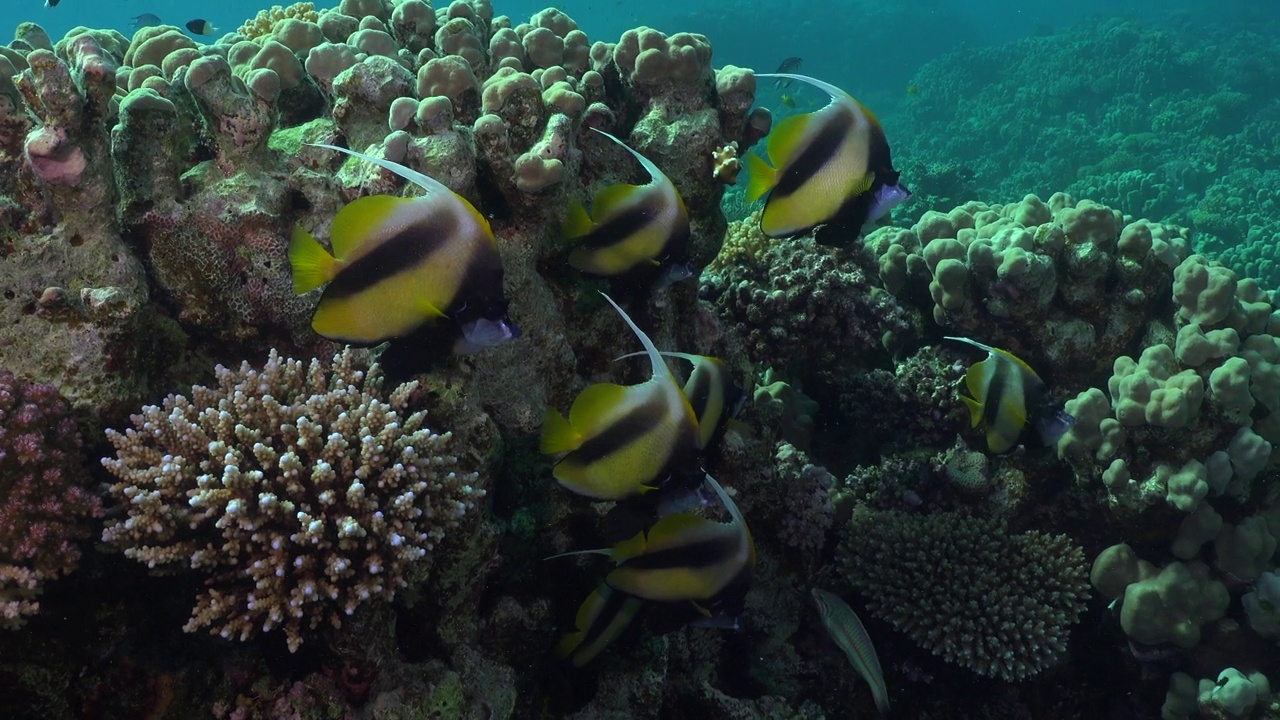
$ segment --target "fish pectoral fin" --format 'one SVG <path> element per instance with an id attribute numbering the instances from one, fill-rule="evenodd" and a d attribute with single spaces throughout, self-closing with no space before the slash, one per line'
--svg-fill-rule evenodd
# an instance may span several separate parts
<path id="1" fill-rule="evenodd" d="M 428 301 L 419 299 L 416 306 L 424 320 L 435 320 L 443 318 L 446 316 L 444 312 Z"/>
<path id="2" fill-rule="evenodd" d="M 562 225 L 562 233 L 566 238 L 573 239 L 589 235 L 595 229 L 596 224 L 581 202 L 575 200 L 571 202 Z"/>
<path id="3" fill-rule="evenodd" d="M 608 556 L 613 556 L 613 551 L 609 549 L 592 549 L 588 550 L 570 551 L 550 556 L 543 558 L 543 562 L 564 557 L 594 554 Z"/>
<path id="4" fill-rule="evenodd" d="M 983 415 L 983 409 L 981 404 L 973 398 L 962 395 L 961 398 L 964 403 L 969 409 L 971 418 L 971 428 L 977 428 L 981 423 Z"/>
<path id="5" fill-rule="evenodd" d="M 544 454 L 558 454 L 572 451 L 580 447 L 583 441 L 582 437 L 563 414 L 553 408 L 549 407 L 544 417 L 540 441 L 540 451 Z"/>
<path id="6" fill-rule="evenodd" d="M 851 190 L 851 197 L 855 197 L 863 194 L 869 191 L 873 186 L 875 179 L 875 172 L 868 172 L 866 175 L 859 179 L 855 185 Z"/>
<path id="7" fill-rule="evenodd" d="M 336 272 L 337 261 L 315 238 L 300 225 L 296 225 L 288 249 L 288 258 L 291 264 L 294 293 L 299 295 L 309 292 L 332 280 Z"/>
<path id="8" fill-rule="evenodd" d="M 777 183 L 777 171 L 759 156 L 754 153 L 746 153 L 746 166 L 749 178 L 745 193 L 747 202 L 754 202 L 770 191 Z"/>

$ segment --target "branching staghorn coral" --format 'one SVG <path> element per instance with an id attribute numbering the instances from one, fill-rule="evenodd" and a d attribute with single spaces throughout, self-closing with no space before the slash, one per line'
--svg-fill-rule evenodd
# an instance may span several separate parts
<path id="1" fill-rule="evenodd" d="M 244 363 L 238 371 L 217 367 L 217 388 L 192 387 L 191 398 L 171 395 L 159 406 L 146 406 L 125 432 L 107 431 L 117 455 L 102 462 L 118 479 L 109 491 L 123 506 L 126 516 L 108 524 L 102 539 L 160 573 L 190 569 L 206 574 L 205 585 L 184 631 L 207 627 L 224 637 L 247 637 L 282 626 L 291 651 L 301 645 L 303 627 L 313 629 L 324 619 L 336 627 L 362 603 L 390 599 L 407 584 L 406 577 L 481 498 L 477 473 L 459 469 L 449 433 L 438 434 L 425 426 L 426 412 L 407 413 L 406 403 L 417 383 L 403 384 L 384 399 L 381 374 L 376 365 L 364 372 L 350 349 L 334 357 L 332 365 L 281 358 L 273 351 L 261 372 Z"/>

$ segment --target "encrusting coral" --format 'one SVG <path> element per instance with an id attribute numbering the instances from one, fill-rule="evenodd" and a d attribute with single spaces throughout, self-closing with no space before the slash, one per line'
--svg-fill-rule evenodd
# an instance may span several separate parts
<path id="1" fill-rule="evenodd" d="M 117 454 L 102 463 L 118 480 L 109 490 L 126 515 L 108 522 L 102 539 L 158 573 L 190 569 L 204 576 L 204 586 L 185 631 L 206 627 L 225 637 L 249 638 L 258 632 L 282 627 L 292 651 L 302 643 L 302 631 L 327 621 L 336 627 L 361 604 L 390 598 L 409 584 L 412 573 L 485 494 L 478 475 L 461 467 L 449 432 L 437 433 L 426 426 L 426 412 L 406 412 L 406 402 L 417 383 L 406 383 L 385 396 L 378 367 L 361 370 L 354 351 L 346 350 L 329 364 L 283 359 L 273 351 L 262 370 L 216 368 L 217 388 L 193 387 L 190 398 L 170 395 L 161 406 L 146 406 L 125 432 L 107 432 Z"/>
<path id="2" fill-rule="evenodd" d="M 0 629 L 20 627 L 26 617 L 39 611 L 38 598 L 47 582 L 76 570 L 81 555 L 76 543 L 89 535 L 88 519 L 101 514 L 101 500 L 86 487 L 88 476 L 83 465 L 80 434 L 69 414 L 69 405 L 52 385 L 23 382 L 7 371 L 0 371 Z"/>

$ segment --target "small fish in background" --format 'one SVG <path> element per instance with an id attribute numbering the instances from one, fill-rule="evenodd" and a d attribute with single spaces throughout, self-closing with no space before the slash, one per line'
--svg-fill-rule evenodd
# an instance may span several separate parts
<path id="1" fill-rule="evenodd" d="M 615 184 L 600 191 L 593 199 L 590 214 L 579 201 L 572 203 L 562 227 L 563 235 L 569 239 L 582 241 L 568 254 L 569 265 L 583 272 L 600 277 L 616 277 L 635 274 L 650 275 L 659 273 L 663 285 L 693 274 L 683 267 L 690 233 L 689 215 L 682 198 L 671 180 L 650 160 L 611 134 L 592 128 L 598 133 L 626 149 L 644 168 L 652 179 L 645 185 Z"/>
<path id="2" fill-rule="evenodd" d="M 477 350 L 519 335 L 506 315 L 507 301 L 503 293 L 503 268 L 489 223 L 467 200 L 434 179 L 397 163 L 331 145 L 315 144 L 379 165 L 428 191 L 426 195 L 414 198 L 376 195 L 359 198 L 345 205 L 333 219 L 330 234 L 331 254 L 302 227 L 296 227 L 288 250 L 295 292 L 300 295 L 327 284 L 312 320 L 313 330 L 330 340 L 368 346 L 410 336 L 425 328 L 452 322 L 467 346 Z"/>
<path id="3" fill-rule="evenodd" d="M 144 13 L 132 19 L 132 28 L 137 29 L 161 25 L 162 21 L 160 17 L 151 13 Z"/>
<path id="4" fill-rule="evenodd" d="M 873 645 L 865 628 L 853 610 L 839 597 L 831 593 L 814 587 L 811 592 L 823 624 L 838 647 L 843 650 L 850 662 L 869 685 L 880 717 L 888 716 L 890 706 L 883 672 Z"/>
<path id="5" fill-rule="evenodd" d="M 185 27 L 191 32 L 196 35 L 205 36 L 209 36 L 214 35 L 217 31 L 216 27 L 206 20 L 196 18 L 185 23 Z"/>
<path id="6" fill-rule="evenodd" d="M 60 0 L 45 0 L 45 8 L 51 8 L 55 7 L 59 4 Z"/>
<path id="7" fill-rule="evenodd" d="M 761 220 L 761 230 L 769 237 L 791 237 L 820 227 L 819 242 L 836 245 L 849 243 L 911 195 L 899 182 L 900 172 L 893 168 L 890 148 L 879 120 L 865 106 L 835 86 L 804 75 L 781 75 L 826 91 L 832 100 L 817 111 L 786 117 L 768 135 L 766 147 L 772 166 L 755 153 L 748 153 L 746 163 L 750 176 L 745 198 L 751 203 L 768 194 Z M 756 77 L 779 77 L 773 74 L 763 74 Z"/>
<path id="8" fill-rule="evenodd" d="M 544 454 L 564 454 L 551 473 L 562 486 L 578 494 L 601 500 L 617 500 L 657 489 L 671 474 L 683 472 L 696 463 L 699 446 L 698 423 L 692 407 L 652 341 L 610 297 L 601 293 L 639 339 L 650 361 L 653 370 L 649 380 L 631 387 L 606 382 L 589 386 L 574 399 L 568 418 L 549 406 L 542 428 L 540 446 Z"/>
<path id="9" fill-rule="evenodd" d="M 793 56 L 784 59 L 780 64 L 775 72 L 777 74 L 792 74 L 796 73 L 802 68 L 803 62 L 802 58 Z M 781 77 L 775 80 L 775 88 L 781 90 L 792 87 L 792 79 Z"/>
<path id="10" fill-rule="evenodd" d="M 943 339 L 967 344 L 986 352 L 987 358 L 971 366 L 966 373 L 965 382 L 969 395 L 960 397 L 970 411 L 973 429 L 985 424 L 985 435 L 989 451 L 995 455 L 1010 452 L 1025 440 L 1033 440 L 1043 446 L 1053 446 L 1076 421 L 1049 394 L 1045 383 L 1024 361 L 1007 351 L 980 343 L 969 338 L 949 336 Z"/>
<path id="11" fill-rule="evenodd" d="M 913 84 L 909 84 L 906 89 L 906 94 L 910 96 L 918 95 L 920 91 L 918 86 Z"/>
<path id="12" fill-rule="evenodd" d="M 797 106 L 795 98 L 791 94 L 783 92 L 780 97 L 782 104 L 786 107 L 794 109 Z"/>

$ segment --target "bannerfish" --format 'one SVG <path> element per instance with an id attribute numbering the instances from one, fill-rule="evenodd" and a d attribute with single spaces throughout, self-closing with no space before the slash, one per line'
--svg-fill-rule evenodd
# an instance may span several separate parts
<path id="1" fill-rule="evenodd" d="M 581 667 L 587 664 L 622 634 L 645 604 L 640 599 L 614 590 L 607 583 L 603 583 L 590 593 L 579 608 L 575 620 L 576 631 L 564 635 L 556 647 L 557 655 L 569 660 L 574 667 Z"/>
<path id="2" fill-rule="evenodd" d="M 768 237 L 785 237 L 803 234 L 820 225 L 829 225 L 839 233 L 857 233 L 884 216 L 911 194 L 899 184 L 900 173 L 893 168 L 890 148 L 879 120 L 862 104 L 835 86 L 803 75 L 771 74 L 756 77 L 785 77 L 813 85 L 827 92 L 832 100 L 820 110 L 784 118 L 768 136 L 766 148 L 773 167 L 753 152 L 746 156 L 750 176 L 746 197 L 753 202 L 768 193 L 760 227 Z"/>
<path id="3" fill-rule="evenodd" d="M 662 351 L 661 356 L 682 359 L 692 363 L 693 369 L 683 388 L 683 392 L 690 403 L 698 423 L 701 450 L 705 451 L 714 445 L 724 433 L 729 422 L 741 408 L 745 398 L 744 390 L 736 381 L 723 360 L 715 357 L 685 353 Z M 635 357 L 645 353 L 630 353 L 617 359 Z"/>
<path id="4" fill-rule="evenodd" d="M 132 18 L 132 25 L 134 29 L 138 29 L 155 26 L 162 24 L 161 18 L 154 14 L 150 13 L 144 13 Z"/>
<path id="5" fill-rule="evenodd" d="M 650 175 L 650 181 L 645 185 L 615 184 L 600 191 L 592 200 L 590 214 L 580 202 L 572 203 L 562 227 L 563 235 L 569 239 L 582 241 L 569 253 L 568 264 L 581 271 L 595 276 L 616 277 L 642 270 L 657 270 L 665 266 L 678 274 L 685 258 L 690 234 L 689 214 L 681 197 L 671 180 L 650 160 L 611 134 L 592 128 L 597 132 L 621 146 L 631 153 Z"/>
<path id="6" fill-rule="evenodd" d="M 1050 446 L 1056 443 L 1075 422 L 1075 418 L 1065 412 L 1062 405 L 1052 399 L 1044 382 L 1024 361 L 1007 351 L 989 346 L 967 338 L 949 336 L 944 339 L 967 344 L 986 352 L 987 358 L 971 366 L 965 375 L 965 385 L 970 395 L 960 397 L 969 409 L 973 429 L 984 424 L 987 446 L 991 453 L 1000 454 L 1012 451 L 1029 433 L 1041 445 Z"/>
<path id="7" fill-rule="evenodd" d="M 312 321 L 313 330 L 330 340 L 367 346 L 402 337 L 447 320 L 454 321 L 465 340 L 475 347 L 488 347 L 518 335 L 506 314 L 508 303 L 503 291 L 503 268 L 489 223 L 467 200 L 433 178 L 397 163 L 332 145 L 315 144 L 377 165 L 427 190 L 424 196 L 409 198 L 384 195 L 361 197 L 347 204 L 335 215 L 330 232 L 331 254 L 301 226 L 296 227 L 289 249 L 295 293 L 302 294 L 326 284 Z"/>
<path id="8" fill-rule="evenodd" d="M 650 339 L 612 299 L 601 293 L 639 339 L 650 359 L 652 374 L 649 380 L 633 386 L 601 383 L 587 387 L 574 400 L 568 418 L 549 407 L 542 427 L 540 448 L 544 454 L 566 453 L 553 468 L 553 475 L 562 486 L 576 493 L 601 500 L 616 500 L 656 489 L 667 475 L 696 462 L 699 440 L 697 420 L 691 405 Z"/>
<path id="9" fill-rule="evenodd" d="M 796 56 L 792 56 L 784 59 L 780 64 L 774 74 L 792 74 L 796 73 L 802 68 L 803 62 L 802 58 Z M 793 85 L 791 79 L 785 78 L 778 78 L 775 82 L 775 88 L 780 90 L 789 88 Z"/>
<path id="10" fill-rule="evenodd" d="M 641 599 L 660 602 L 690 601 L 699 603 L 712 600 L 733 586 L 744 588 L 749 582 L 756 558 L 754 542 L 740 510 L 718 482 L 708 474 L 704 477 L 730 514 L 731 522 L 725 523 L 706 519 L 695 513 L 685 512 L 664 516 L 650 528 L 609 548 L 565 553 L 553 557 L 587 554 L 601 554 L 609 557 L 618 565 L 607 576 L 605 582 L 613 589 Z"/>
<path id="11" fill-rule="evenodd" d="M 862 623 L 852 609 L 838 596 L 814 587 L 811 591 L 822 622 L 837 645 L 846 655 L 850 662 L 869 685 L 878 711 L 882 718 L 888 715 L 890 707 L 886 685 L 882 669 L 870 637 Z"/>
<path id="12" fill-rule="evenodd" d="M 188 21 L 184 26 L 194 34 L 202 36 L 211 36 L 217 32 L 217 28 L 207 21 L 199 18 Z"/>

